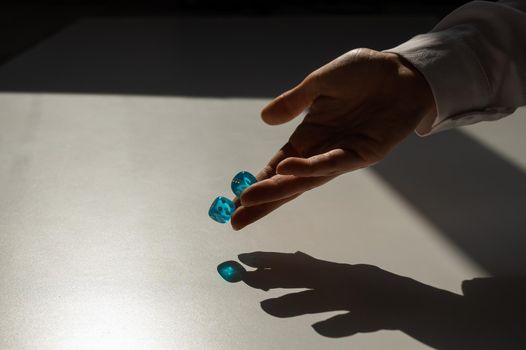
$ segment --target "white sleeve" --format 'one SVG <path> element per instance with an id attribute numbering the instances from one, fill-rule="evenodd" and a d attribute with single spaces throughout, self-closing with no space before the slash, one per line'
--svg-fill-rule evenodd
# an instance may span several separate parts
<path id="1" fill-rule="evenodd" d="M 425 135 L 452 127 L 470 124 L 485 120 L 496 120 L 512 113 L 518 107 L 526 104 L 526 0 L 495 2 L 473 1 L 455 10 L 441 21 L 428 33 L 419 35 L 396 47 L 385 51 L 401 55 L 417 68 L 426 78 L 432 90 L 437 108 L 436 116 L 427 118 L 420 123 L 416 130 L 418 134 Z"/>

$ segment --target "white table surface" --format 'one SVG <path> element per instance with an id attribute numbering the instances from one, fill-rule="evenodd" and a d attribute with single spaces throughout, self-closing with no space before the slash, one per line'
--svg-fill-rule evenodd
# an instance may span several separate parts
<path id="1" fill-rule="evenodd" d="M 153 96 L 133 94 L 73 94 L 41 91 L 9 92 L 0 93 L 0 308 L 0 349 L 418 349 L 428 347 L 398 330 L 384 330 L 334 339 L 318 335 L 310 326 L 335 314 L 326 313 L 279 319 L 264 312 L 259 304 L 263 299 L 284 294 L 284 290 L 261 291 L 240 283 L 225 283 L 215 271 L 218 263 L 236 258 L 239 253 L 256 251 L 291 252 L 301 251 L 323 260 L 350 264 L 365 263 L 460 295 L 462 281 L 492 273 L 453 241 L 437 225 L 373 169 L 354 172 L 305 195 L 240 232 L 233 232 L 229 225 L 219 225 L 207 217 L 208 208 L 215 195 L 230 195 L 229 180 L 238 170 L 258 171 L 292 131 L 296 122 L 280 127 L 268 127 L 257 116 L 268 98 Z M 526 169 L 522 131 L 526 125 L 524 112 L 505 121 L 483 124 L 452 134 L 479 143 L 519 169 Z M 23 64 L 16 61 L 0 70 L 0 76 L 12 76 Z M 409 147 L 418 147 L 428 141 L 412 138 Z M 456 151 L 442 148 L 441 155 Z"/>

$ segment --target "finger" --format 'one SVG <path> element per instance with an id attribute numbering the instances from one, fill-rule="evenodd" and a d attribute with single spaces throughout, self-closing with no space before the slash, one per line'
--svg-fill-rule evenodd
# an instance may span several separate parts
<path id="1" fill-rule="evenodd" d="M 314 330 L 321 335 L 332 338 L 338 338 L 352 335 L 358 333 L 360 328 L 358 320 L 350 313 L 344 313 L 330 318 L 324 321 L 318 322 L 312 325 Z"/>
<path id="2" fill-rule="evenodd" d="M 242 194 L 240 199 L 243 207 L 251 207 L 282 200 L 283 199 L 299 195 L 302 193 L 319 186 L 331 180 L 334 177 L 298 177 L 290 175 L 275 175 L 275 176 L 257 183 L 246 189 Z"/>
<path id="3" fill-rule="evenodd" d="M 310 106 L 319 95 L 319 90 L 316 75 L 312 74 L 299 84 L 299 85 L 277 97 L 264 108 L 261 113 L 262 119 L 267 123 L 271 125 L 281 124 L 291 120 Z"/>
<path id="4" fill-rule="evenodd" d="M 338 300 L 325 293 L 323 293 L 317 290 L 309 290 L 287 294 L 277 298 L 268 299 L 261 302 L 261 306 L 264 311 L 276 317 L 293 317 L 308 314 L 332 311 L 342 310 L 342 306 L 338 305 Z"/>
<path id="5" fill-rule="evenodd" d="M 376 317 L 374 314 L 351 312 L 337 315 L 326 320 L 313 324 L 312 326 L 317 333 L 326 337 L 337 338 L 349 336 L 359 333 L 363 333 L 376 331 L 385 327 L 385 325 L 381 318 Z"/>
<path id="6" fill-rule="evenodd" d="M 299 177 L 317 177 L 337 175 L 361 168 L 364 164 L 364 161 L 358 156 L 355 153 L 341 149 L 335 149 L 325 153 L 316 155 L 308 158 L 290 157 L 283 160 L 277 166 L 276 173 L 283 175 L 293 175 Z"/>
<path id="7" fill-rule="evenodd" d="M 242 206 L 236 209 L 236 210 L 232 216 L 231 221 L 232 228 L 237 231 L 262 218 L 286 203 L 294 199 L 299 196 L 299 194 L 294 196 L 277 201 L 271 202 L 256 206 L 250 207 L 246 207 Z"/>
<path id="8" fill-rule="evenodd" d="M 256 176 L 257 183 L 270 178 L 276 174 L 275 170 L 277 165 L 284 159 L 288 157 L 297 156 L 298 154 L 288 141 L 271 159 L 268 163 Z M 240 198 L 236 197 L 231 199 L 235 204 L 237 208 L 241 206 Z"/>
<path id="9" fill-rule="evenodd" d="M 264 252 L 259 251 L 255 252 L 238 254 L 238 257 L 240 261 L 249 266 L 257 268 L 283 268 L 289 266 L 303 265 L 307 262 L 318 262 L 319 260 L 303 252 L 299 251 L 292 253 Z"/>
<path id="10" fill-rule="evenodd" d="M 274 268 L 288 264 L 290 264 L 293 260 L 298 258 L 298 255 L 292 253 L 288 253 L 268 252 L 256 251 L 258 252 L 245 253 L 239 254 L 238 257 L 241 262 L 249 266 L 257 268 Z"/>
<path id="11" fill-rule="evenodd" d="M 258 269 L 259 270 L 247 272 L 243 280 L 252 287 L 267 290 L 274 288 L 314 288 L 314 286 L 325 283 L 316 276 L 317 266 L 323 262 L 311 256 L 300 251 L 298 251 L 293 254 L 288 253 L 260 252 L 247 253 L 238 255 L 239 260 L 245 264 Z"/>
<path id="12" fill-rule="evenodd" d="M 270 289 L 281 288 L 306 288 L 303 284 L 303 279 L 301 279 L 296 276 L 285 271 L 270 269 L 261 269 L 259 270 L 246 272 L 243 277 L 243 281 L 248 285 L 254 288 L 261 289 L 267 291 Z"/>
<path id="13" fill-rule="evenodd" d="M 288 142 L 282 146 L 274 156 L 270 159 L 268 163 L 256 176 L 258 182 L 269 178 L 275 175 L 276 173 L 275 171 L 278 164 L 283 160 L 290 157 L 295 157 L 300 155 L 294 148 L 290 142 Z"/>

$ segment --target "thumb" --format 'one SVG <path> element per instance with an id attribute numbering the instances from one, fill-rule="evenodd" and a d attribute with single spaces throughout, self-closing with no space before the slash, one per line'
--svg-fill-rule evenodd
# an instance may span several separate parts
<path id="1" fill-rule="evenodd" d="M 319 90 L 317 80 L 314 75 L 310 75 L 298 85 L 292 89 L 287 91 L 276 98 L 267 105 L 261 112 L 262 119 L 268 124 L 273 125 L 281 124 L 290 121 L 306 109 L 311 106 L 314 101 L 319 95 Z"/>

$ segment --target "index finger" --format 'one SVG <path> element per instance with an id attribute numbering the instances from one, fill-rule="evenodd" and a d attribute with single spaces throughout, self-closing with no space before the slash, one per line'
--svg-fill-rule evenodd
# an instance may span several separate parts
<path id="1" fill-rule="evenodd" d="M 276 154 L 272 157 L 268 163 L 256 176 L 257 183 L 270 178 L 276 174 L 276 169 L 278 164 L 283 160 L 290 157 L 294 157 L 299 155 L 292 146 L 288 141 L 284 146 L 280 148 Z M 241 200 L 237 197 L 232 200 L 238 208 L 241 204 Z"/>

